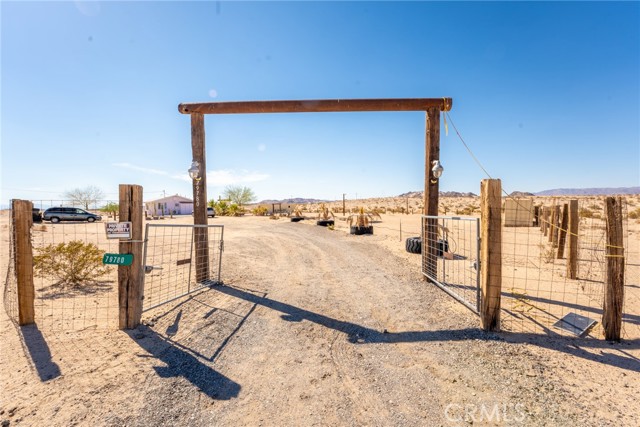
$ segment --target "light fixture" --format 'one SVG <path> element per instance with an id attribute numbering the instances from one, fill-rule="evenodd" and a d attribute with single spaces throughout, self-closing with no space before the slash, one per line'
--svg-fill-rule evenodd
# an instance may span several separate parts
<path id="1" fill-rule="evenodd" d="M 431 170 L 434 178 L 439 179 L 442 175 L 444 169 L 439 160 L 435 160 L 432 162 L 433 166 Z"/>
<path id="2" fill-rule="evenodd" d="M 191 165 L 191 166 L 188 170 L 189 176 L 195 181 L 200 181 L 201 179 L 200 173 L 199 162 L 195 160 L 194 159 Z"/>

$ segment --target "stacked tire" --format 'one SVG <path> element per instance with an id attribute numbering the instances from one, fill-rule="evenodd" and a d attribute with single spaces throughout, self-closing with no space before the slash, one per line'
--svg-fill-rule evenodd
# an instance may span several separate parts
<path id="1" fill-rule="evenodd" d="M 373 233 L 373 226 L 360 226 L 362 227 L 356 226 L 351 226 L 350 229 L 350 234 L 357 235 L 361 235 L 368 234 L 372 235 Z"/>
<path id="2" fill-rule="evenodd" d="M 405 247 L 407 252 L 415 254 L 421 254 L 422 250 L 422 242 L 421 237 L 410 237 L 406 239 Z"/>
<path id="3" fill-rule="evenodd" d="M 319 226 L 323 226 L 325 227 L 329 226 L 333 226 L 334 224 L 334 220 L 319 220 L 315 223 Z"/>

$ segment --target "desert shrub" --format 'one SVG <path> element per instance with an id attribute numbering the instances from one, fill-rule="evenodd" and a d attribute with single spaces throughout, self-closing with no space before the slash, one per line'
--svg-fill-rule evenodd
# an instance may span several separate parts
<path id="1" fill-rule="evenodd" d="M 268 210 L 266 207 L 262 206 L 258 206 L 252 210 L 252 213 L 257 216 L 263 216 L 267 215 L 268 211 Z"/>
<path id="2" fill-rule="evenodd" d="M 540 255 L 543 262 L 548 264 L 549 263 L 553 262 L 555 253 L 553 248 L 547 248 L 544 244 L 540 244 Z"/>
<path id="3" fill-rule="evenodd" d="M 232 203 L 229 207 L 227 215 L 230 216 L 239 216 L 244 215 L 244 209 L 235 203 Z"/>
<path id="4" fill-rule="evenodd" d="M 34 256 L 33 262 L 34 266 L 35 274 L 42 277 L 52 277 L 57 280 L 56 284 L 63 285 L 76 286 L 96 282 L 98 278 L 108 273 L 109 268 L 102 264 L 102 259 L 105 252 L 92 243 L 86 243 L 75 240 L 67 243 L 53 244 L 37 249 L 38 254 Z"/>
<path id="5" fill-rule="evenodd" d="M 594 212 L 587 208 L 580 208 L 579 211 L 579 217 L 584 218 L 593 218 L 594 216 Z"/>
<path id="6" fill-rule="evenodd" d="M 214 207 L 217 216 L 224 216 L 228 215 L 229 205 L 226 201 L 222 200 L 218 202 L 217 203 Z"/>
<path id="7" fill-rule="evenodd" d="M 628 213 L 628 217 L 631 219 L 640 219 L 640 208 L 638 208 Z"/>

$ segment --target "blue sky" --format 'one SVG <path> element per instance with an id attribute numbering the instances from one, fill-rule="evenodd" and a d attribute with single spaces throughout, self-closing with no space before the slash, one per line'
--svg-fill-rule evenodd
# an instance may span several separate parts
<path id="1" fill-rule="evenodd" d="M 640 4 L 636 2 L 32 2 L 1 1 L 1 205 L 12 199 L 58 199 L 67 190 L 94 184 L 115 200 L 119 183 L 143 184 L 146 200 L 176 193 L 192 197 L 186 171 L 191 164 L 190 119 L 176 109 L 180 102 L 295 99 L 453 97 L 450 116 L 471 149 L 491 176 L 502 179 L 505 190 L 535 191 L 564 188 L 640 186 Z M 208 198 L 217 197 L 228 184 L 251 186 L 259 199 L 297 197 L 330 199 L 390 196 L 423 188 L 425 114 L 411 113 L 334 113 L 206 116 Z M 445 169 L 440 189 L 479 193 L 480 180 L 485 177 L 449 125 L 449 135 L 441 138 L 441 159 Z"/>

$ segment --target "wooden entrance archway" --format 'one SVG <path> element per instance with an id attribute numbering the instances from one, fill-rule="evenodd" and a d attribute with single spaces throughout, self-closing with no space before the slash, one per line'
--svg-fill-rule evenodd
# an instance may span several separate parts
<path id="1" fill-rule="evenodd" d="M 434 161 L 439 160 L 440 134 L 440 111 L 451 111 L 452 98 L 401 98 L 399 99 L 354 99 L 308 100 L 256 101 L 190 103 L 181 103 L 178 107 L 179 113 L 191 115 L 192 160 L 198 161 L 201 172 L 200 180 L 193 180 L 194 212 L 194 225 L 207 224 L 206 200 L 206 168 L 204 118 L 204 114 L 232 114 L 350 112 L 415 111 L 424 111 L 426 115 L 424 193 L 423 215 L 438 216 L 438 206 L 439 180 L 432 176 L 431 168 Z M 196 236 L 196 277 L 198 281 L 208 280 L 208 244 L 205 236 Z"/>

